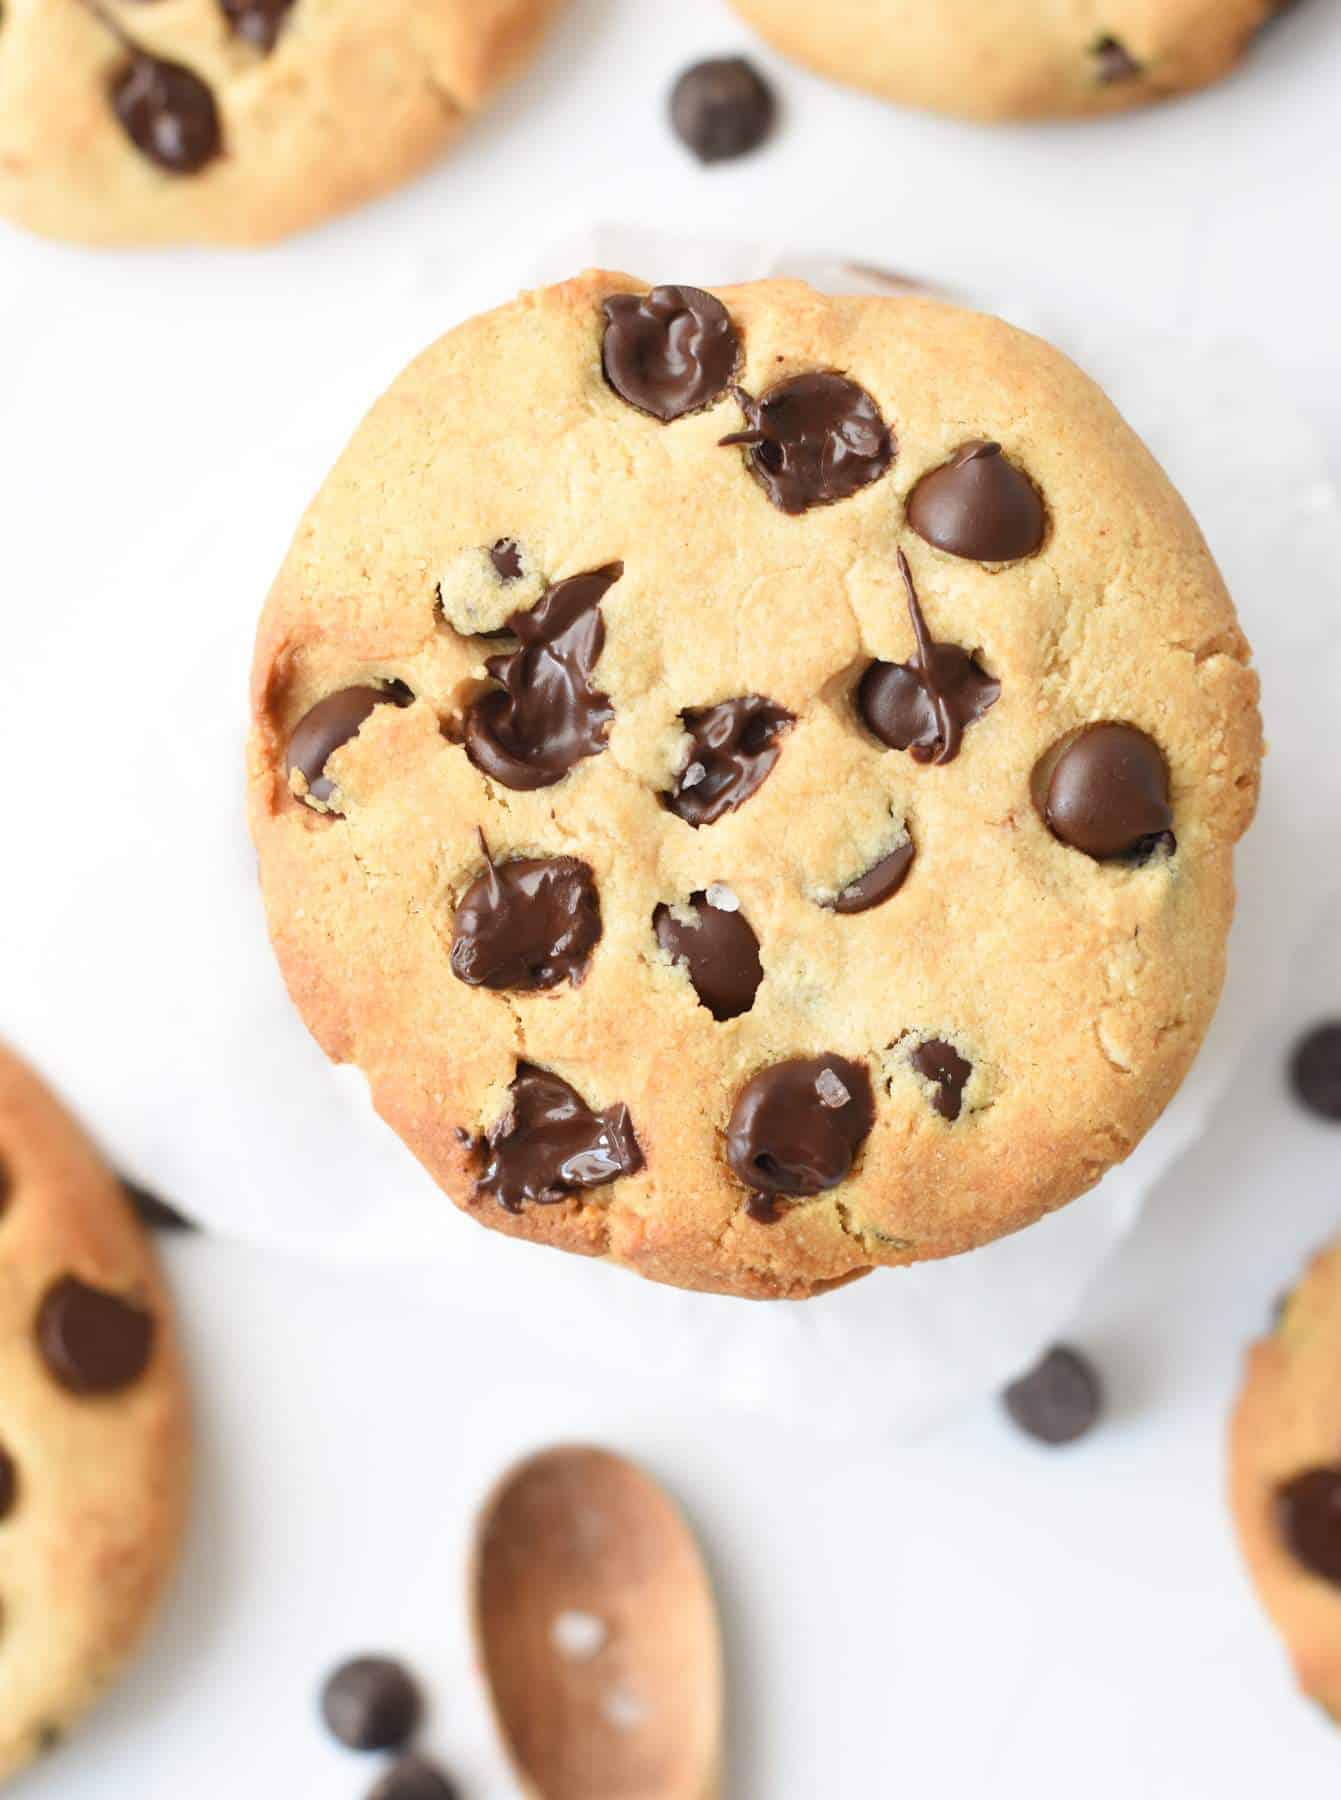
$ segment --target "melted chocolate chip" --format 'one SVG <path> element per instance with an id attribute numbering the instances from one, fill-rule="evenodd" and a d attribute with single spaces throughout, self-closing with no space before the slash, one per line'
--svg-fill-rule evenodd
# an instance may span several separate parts
<path id="1" fill-rule="evenodd" d="M 234 34 L 266 53 L 274 49 L 295 0 L 220 0 L 221 9 Z"/>
<path id="2" fill-rule="evenodd" d="M 906 511 L 910 525 L 925 541 L 950 554 L 987 563 L 1004 563 L 1032 556 L 1041 548 L 1046 532 L 1046 515 L 1041 497 L 1029 478 L 1003 454 L 1000 444 L 977 439 L 962 446 L 949 461 L 922 477 L 910 494 Z"/>
<path id="3" fill-rule="evenodd" d="M 906 665 L 873 661 L 864 673 L 857 694 L 858 709 L 869 730 L 890 748 L 908 752 L 920 763 L 947 764 L 958 755 L 966 727 L 982 717 L 998 699 L 1002 685 L 983 670 L 974 657 L 955 644 L 932 643 L 905 554 L 900 549 L 898 558 L 917 647 Z"/>
<path id="4" fill-rule="evenodd" d="M 386 687 L 356 686 L 337 691 L 315 704 L 301 719 L 290 736 L 286 757 L 287 774 L 301 773 L 306 783 L 305 800 L 324 805 L 329 812 L 339 814 L 332 802 L 336 784 L 325 774 L 326 763 L 335 752 L 354 737 L 377 706 L 388 703 L 402 705 L 409 698 L 408 690 L 398 683 Z"/>
<path id="5" fill-rule="evenodd" d="M 1049 1446 L 1066 1445 L 1086 1435 L 1100 1419 L 1103 1403 L 1102 1387 L 1094 1368 L 1072 1348 L 1059 1346 L 1049 1351 L 1034 1367 L 1006 1388 L 1001 1398 L 1010 1417 L 1024 1433 Z"/>
<path id="6" fill-rule="evenodd" d="M 679 918 L 665 905 L 657 906 L 652 920 L 659 944 L 671 957 L 684 962 L 697 998 L 717 1022 L 723 1022 L 749 1012 L 763 976 L 757 936 L 739 910 L 724 910 L 709 901 L 706 890 L 691 894 L 692 921 Z"/>
<path id="7" fill-rule="evenodd" d="M 384 1774 L 371 1791 L 368 1800 L 459 1800 L 459 1790 L 440 1769 L 417 1756 L 409 1756 L 400 1759 Z"/>
<path id="8" fill-rule="evenodd" d="M 695 828 L 712 823 L 741 805 L 763 784 L 780 755 L 780 738 L 795 721 L 792 713 L 759 696 L 751 694 L 704 709 L 689 709 L 681 718 L 692 740 L 689 755 L 672 788 L 662 799 L 667 808 Z"/>
<path id="9" fill-rule="evenodd" d="M 126 1196 L 141 1222 L 152 1229 L 171 1231 L 191 1232 L 197 1229 L 193 1221 L 155 1194 L 129 1179 L 123 1178 L 121 1184 Z"/>
<path id="10" fill-rule="evenodd" d="M 361 1751 L 399 1749 L 409 1740 L 419 1721 L 422 1709 L 420 1691 L 408 1671 L 399 1662 L 383 1657 L 367 1656 L 349 1660 L 333 1672 L 322 1688 L 320 1705 L 323 1717 L 332 1735 L 346 1747 Z"/>
<path id="11" fill-rule="evenodd" d="M 517 991 L 542 991 L 568 981 L 576 986 L 582 979 L 602 931 L 599 900 L 591 868 L 571 856 L 545 859 L 517 858 L 497 866 L 489 859 L 485 870 L 470 886 L 457 909 L 450 962 L 454 975 L 468 985 Z"/>
<path id="12" fill-rule="evenodd" d="M 935 1111 L 947 1121 L 953 1122 L 959 1118 L 962 1109 L 964 1089 L 972 1073 L 972 1064 L 966 1060 L 947 1041 L 931 1038 L 913 1048 L 910 1058 L 913 1067 L 918 1074 L 935 1086 L 937 1090 L 932 1102 Z"/>
<path id="13" fill-rule="evenodd" d="M 41 1302 L 36 1321 L 36 1336 L 40 1352 L 52 1376 L 67 1389 L 79 1395 L 104 1395 L 122 1391 L 140 1378 L 148 1365 L 154 1341 L 153 1316 L 124 1298 L 89 1285 L 70 1275 L 53 1283 Z"/>
<path id="14" fill-rule="evenodd" d="M 846 885 L 829 904 L 834 912 L 845 915 L 858 914 L 878 907 L 898 893 L 905 881 L 915 858 L 915 847 L 909 839 L 874 864 L 862 875 Z"/>
<path id="15" fill-rule="evenodd" d="M 735 158 L 756 148 L 769 136 L 776 110 L 773 91 L 750 61 L 740 57 L 703 60 L 685 70 L 675 82 L 670 99 L 671 122 L 676 135 L 702 162 L 711 163 Z"/>
<path id="16" fill-rule="evenodd" d="M 616 293 L 605 300 L 603 310 L 607 322 L 602 342 L 602 366 L 606 381 L 628 404 L 666 423 L 711 405 L 728 388 L 740 355 L 739 339 L 728 313 L 715 297 L 694 287 L 658 286 L 645 296 Z"/>
<path id="17" fill-rule="evenodd" d="M 214 97 L 209 87 L 187 67 L 133 49 L 130 61 L 111 85 L 111 99 L 116 116 L 133 144 L 147 157 L 168 172 L 185 175 L 198 173 L 222 152 L 222 131 Z"/>
<path id="18" fill-rule="evenodd" d="M 748 423 L 747 429 L 719 440 L 723 446 L 745 446 L 747 467 L 774 504 L 789 515 L 848 498 L 883 475 L 891 463 L 896 447 L 872 397 L 856 383 L 836 373 L 814 372 L 785 380 L 755 400 L 738 387 L 734 392 Z"/>
<path id="19" fill-rule="evenodd" d="M 531 611 L 514 613 L 506 624 L 521 646 L 515 651 L 488 658 L 485 668 L 501 687 L 474 700 L 465 718 L 465 747 L 470 760 L 487 775 L 514 790 L 535 790 L 560 782 L 581 759 L 602 753 L 614 713 L 608 697 L 593 686 L 592 675 L 604 645 L 604 624 L 600 608 L 603 597 L 624 571 L 621 563 L 571 578 L 550 589 Z"/>
<path id="20" fill-rule="evenodd" d="M 1095 79 L 1100 86 L 1107 86 L 1139 78 L 1144 72 L 1142 66 L 1130 53 L 1122 42 L 1114 36 L 1104 34 L 1091 45 L 1092 65 Z"/>
<path id="21" fill-rule="evenodd" d="M 500 581 L 506 583 L 521 579 L 524 573 L 520 547 L 515 539 L 505 537 L 495 541 L 489 552 L 492 565 Z"/>
<path id="22" fill-rule="evenodd" d="M 810 1197 L 844 1181 L 875 1120 L 872 1086 L 865 1068 L 837 1055 L 784 1061 L 761 1070 L 740 1090 L 727 1127 L 727 1160 L 737 1177 L 754 1192 L 765 1196 Z"/>
<path id="23" fill-rule="evenodd" d="M 605 1185 L 642 1168 L 644 1162 L 627 1107 L 619 1103 L 599 1113 L 591 1110 L 571 1086 L 552 1072 L 521 1062 L 511 1086 L 512 1105 L 488 1133 L 485 1168 L 477 1184 L 480 1191 L 493 1194 L 506 1210 L 518 1213 L 524 1204 L 559 1204 L 581 1191 Z"/>
<path id="24" fill-rule="evenodd" d="M 1055 745 L 1036 767 L 1032 784 L 1037 805 L 1054 838 L 1096 860 L 1146 861 L 1158 848 L 1177 848 L 1172 828 L 1168 768 L 1160 748 L 1147 734 L 1132 725 L 1116 722 L 1093 723 Z"/>
<path id="25" fill-rule="evenodd" d="M 18 1478 L 16 1466 L 6 1450 L 0 1445 L 0 1523 L 13 1512 L 18 1496 Z"/>
<path id="26" fill-rule="evenodd" d="M 1290 1065 L 1291 1081 L 1295 1095 L 1306 1108 L 1317 1116 L 1335 1122 L 1341 1122 L 1341 1022 L 1329 1022 L 1313 1029 L 1296 1046 Z"/>
<path id="27" fill-rule="evenodd" d="M 1276 1513 L 1280 1533 L 1293 1557 L 1315 1576 L 1341 1587 L 1341 1466 L 1322 1466 L 1304 1472 L 1277 1488 Z"/>

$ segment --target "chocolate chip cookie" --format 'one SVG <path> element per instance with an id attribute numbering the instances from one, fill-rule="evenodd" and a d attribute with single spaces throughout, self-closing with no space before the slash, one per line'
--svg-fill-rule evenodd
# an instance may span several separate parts
<path id="1" fill-rule="evenodd" d="M 1232 904 L 1232 849 L 1254 811 L 1261 744 L 1256 683 L 1226 590 L 1186 508 L 1105 398 L 1067 360 L 1030 336 L 926 298 L 831 299 L 781 280 L 710 293 L 594 272 L 464 325 L 427 352 L 375 408 L 313 506 L 265 608 L 255 662 L 249 802 L 273 940 L 294 1000 L 329 1056 L 364 1069 L 377 1107 L 460 1206 L 495 1229 L 618 1261 L 667 1282 L 752 1296 L 804 1296 L 872 1268 L 961 1252 L 1025 1225 L 1091 1186 L 1150 1126 L 1188 1068 L 1217 1000 Z"/>
<path id="2" fill-rule="evenodd" d="M 148 1237 L 115 1177 L 104 1167 L 78 1127 L 33 1073 L 0 1046 L 0 1781 L 53 1745 L 103 1693 L 139 1641 L 174 1563 L 184 1519 L 189 1457 L 186 1395 L 171 1312 Z"/>
<path id="3" fill-rule="evenodd" d="M 732 0 L 737 10 L 778 49 L 822 73 L 895 101 L 955 115 L 990 120 L 1104 114 L 1207 86 L 1231 71 L 1262 29 L 1290 0 L 1117 0 L 1085 0 L 1064 7 L 1038 0 L 830 0 L 821 8 L 806 0 Z"/>
<path id="4" fill-rule="evenodd" d="M 398 185 L 432 162 L 530 55 L 562 0 L 386 0 L 373 6 L 345 0 L 8 0 L 0 10 L 0 215 L 44 235 L 96 244 L 136 244 L 181 241 L 257 244 L 308 227 Z"/>

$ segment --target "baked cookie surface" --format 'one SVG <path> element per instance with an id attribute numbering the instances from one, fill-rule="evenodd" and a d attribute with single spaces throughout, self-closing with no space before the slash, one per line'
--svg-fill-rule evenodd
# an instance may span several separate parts
<path id="1" fill-rule="evenodd" d="M 363 1068 L 376 1106 L 459 1205 L 496 1229 L 624 1263 L 660 1281 L 751 1296 L 804 1296 L 870 1269 L 965 1251 L 1029 1223 L 1090 1186 L 1137 1142 L 1182 1080 L 1216 1004 L 1233 901 L 1232 851 L 1254 808 L 1261 746 L 1256 680 L 1224 586 L 1186 507 L 1099 390 L 1050 347 L 995 321 L 924 299 L 831 299 L 781 280 L 704 293 L 595 272 L 464 324 L 424 354 L 373 410 L 309 511 L 263 613 L 254 668 L 249 804 L 272 938 L 292 996 L 328 1056 Z"/>
<path id="2" fill-rule="evenodd" d="M 805 0 L 731 0 L 738 12 L 778 49 L 826 75 L 895 101 L 953 115 L 992 120 L 1100 114 L 1121 110 L 1206 86 L 1230 72 L 1261 30 L 1290 0 L 1083 0 L 1060 7 L 1052 0 L 830 0 L 822 7 Z"/>
<path id="3" fill-rule="evenodd" d="M 44 235 L 97 244 L 173 242 L 263 243 L 304 228 L 390 189 L 427 166 L 528 58 L 562 0 L 382 0 L 373 7 L 354 0 L 6 0 L 0 15 L 0 215 Z"/>

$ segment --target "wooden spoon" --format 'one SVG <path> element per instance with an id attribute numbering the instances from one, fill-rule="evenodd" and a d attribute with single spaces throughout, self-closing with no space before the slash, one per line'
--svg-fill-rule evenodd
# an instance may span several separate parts
<path id="1" fill-rule="evenodd" d="M 722 1660 L 714 1594 L 698 1547 L 681 1513 L 651 1477 L 623 1458 L 596 1447 L 562 1446 L 537 1454 L 508 1472 L 485 1504 L 477 1524 L 472 1577 L 473 1627 L 499 1730 L 529 1800 L 713 1800 L 719 1791 L 723 1709 Z"/>

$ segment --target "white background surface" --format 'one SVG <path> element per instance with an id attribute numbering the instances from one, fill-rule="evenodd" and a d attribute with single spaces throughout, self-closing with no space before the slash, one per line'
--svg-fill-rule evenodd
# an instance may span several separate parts
<path id="1" fill-rule="evenodd" d="M 1267 1783 L 1335 1781 L 1341 1742 L 1294 1698 L 1235 1561 L 1220 1500 L 1220 1436 L 1240 1349 L 1308 1247 L 1341 1219 L 1337 1132 L 1299 1118 L 1281 1092 L 1283 1050 L 1300 1024 L 1341 1006 L 1340 907 L 1297 967 L 1292 1003 L 1084 1310 L 1075 1334 L 1105 1365 L 1114 1401 L 1109 1429 L 1062 1458 L 1022 1445 L 985 1406 L 914 1451 L 820 1441 L 720 1412 L 711 1392 L 649 1390 L 628 1367 L 582 1394 L 501 1319 L 487 1332 L 454 1320 L 451 1295 L 194 1242 L 172 1252 L 202 1395 L 201 1503 L 187 1571 L 156 1649 L 85 1735 L 21 1790 L 35 1800 L 306 1791 L 355 1798 L 371 1777 L 320 1739 L 310 1693 L 325 1664 L 376 1643 L 411 1654 L 441 1702 L 434 1737 L 479 1797 L 510 1793 L 468 1671 L 459 1562 L 472 1505 L 510 1454 L 570 1434 L 599 1437 L 650 1460 L 700 1522 L 726 1603 L 734 1729 L 730 1795 L 765 1800 L 993 1791 L 1007 1800 L 1257 1794 Z M 24 680 L 24 612 L 64 613 L 73 660 L 105 575 L 158 517 L 170 521 L 195 498 L 204 472 L 237 466 L 320 409 L 331 350 L 316 321 L 367 308 L 350 360 L 376 368 L 378 308 L 427 258 L 469 305 L 504 296 L 496 270 L 593 216 L 789 240 L 925 273 L 978 297 L 1027 296 L 1082 337 L 1173 327 L 1251 345 L 1322 435 L 1333 478 L 1341 478 L 1341 156 L 1335 126 L 1341 19 L 1335 0 L 1306 0 L 1234 83 L 1166 111 L 1098 126 L 999 133 L 914 118 L 780 70 L 786 117 L 773 149 L 736 167 L 700 172 L 670 141 L 659 116 L 665 88 L 682 63 L 743 36 L 712 0 L 653 10 L 644 0 L 580 0 L 534 77 L 433 177 L 375 209 L 265 256 L 96 257 L 0 235 L 0 509 L 5 531 L 6 690 Z M 49 670 L 52 732 L 87 739 L 89 788 L 62 801 L 151 817 L 152 796 L 97 791 L 100 740 L 141 727 L 156 695 L 117 688 L 73 716 Z M 79 947 L 50 972 L 50 1015 L 80 1032 Z M 32 870 L 9 832 L 6 880 L 60 884 L 60 869 Z M 1226 405 L 1222 452 L 1236 464 L 1234 407 Z M 411 346 L 385 343 L 387 377 Z M 9 779 L 32 780 L 30 745 Z"/>

